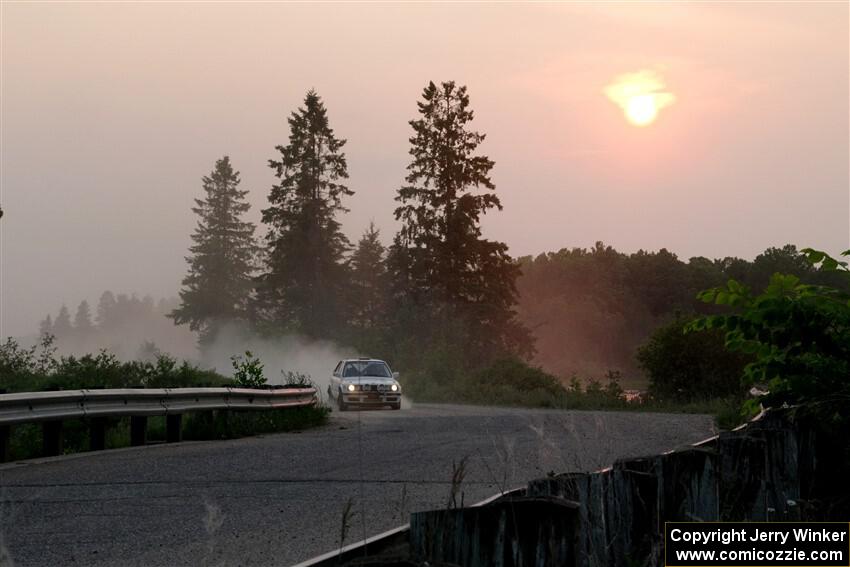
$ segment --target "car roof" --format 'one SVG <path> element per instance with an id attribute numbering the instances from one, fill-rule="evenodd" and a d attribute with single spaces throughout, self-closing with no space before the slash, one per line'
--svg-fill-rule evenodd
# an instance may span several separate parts
<path id="1" fill-rule="evenodd" d="M 377 362 L 386 364 L 386 362 L 382 360 L 378 359 L 366 358 L 351 358 L 349 359 L 344 359 L 343 362 Z"/>

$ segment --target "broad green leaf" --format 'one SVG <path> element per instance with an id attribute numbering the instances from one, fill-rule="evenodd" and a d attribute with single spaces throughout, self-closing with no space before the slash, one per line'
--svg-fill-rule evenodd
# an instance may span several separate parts
<path id="1" fill-rule="evenodd" d="M 717 292 L 717 289 L 712 288 L 712 289 L 705 290 L 697 294 L 697 298 L 702 301 L 706 303 L 713 303 Z"/>
<path id="2" fill-rule="evenodd" d="M 811 263 L 815 264 L 823 260 L 826 255 L 824 252 L 810 248 L 805 248 L 801 250 L 801 253 L 805 254 L 807 258 Z"/>

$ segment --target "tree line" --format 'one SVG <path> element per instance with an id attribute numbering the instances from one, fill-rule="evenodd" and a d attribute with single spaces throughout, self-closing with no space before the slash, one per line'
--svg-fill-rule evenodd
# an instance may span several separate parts
<path id="1" fill-rule="evenodd" d="M 519 320 L 534 333 L 537 351 L 535 360 L 550 372 L 562 376 L 601 376 L 610 369 L 622 372 L 625 386 L 642 387 L 647 372 L 642 362 L 635 356 L 638 348 L 647 343 L 653 331 L 681 319 L 675 326 L 678 331 L 667 330 L 671 339 L 680 335 L 685 320 L 695 315 L 710 315 L 718 309 L 699 301 L 696 296 L 700 291 L 725 284 L 731 278 L 757 292 L 765 288 L 774 273 L 792 274 L 807 282 L 846 289 L 847 283 L 834 273 L 816 269 L 794 245 L 766 249 L 752 261 L 731 257 L 716 259 L 697 257 L 684 261 L 665 248 L 655 252 L 639 251 L 628 255 L 598 241 L 592 249 L 574 248 L 519 259 L 523 275 L 518 281 L 520 299 L 518 305 Z M 698 346 L 707 352 L 723 348 L 722 339 Z M 691 365 L 690 376 L 696 371 Z"/>
<path id="2" fill-rule="evenodd" d="M 194 339 L 188 331 L 173 324 L 166 316 L 180 305 L 177 298 L 155 300 L 150 296 L 139 296 L 135 294 L 115 293 L 108 290 L 103 292 L 93 309 L 87 300 L 80 301 L 72 316 L 68 307 L 63 304 L 55 315 L 49 314 L 39 323 L 39 337 L 53 336 L 62 353 L 80 355 L 106 349 L 122 359 L 152 360 L 160 351 L 158 345 L 167 345 L 171 354 L 190 358 L 195 348 Z"/>
<path id="3" fill-rule="evenodd" d="M 341 230 L 339 216 L 347 211 L 346 200 L 355 193 L 347 184 L 346 140 L 333 132 L 324 103 L 315 91 L 308 92 L 301 106 L 290 114 L 288 143 L 276 146 L 276 156 L 267 162 L 277 179 L 267 195 L 268 206 L 262 210 L 263 237 L 257 238 L 257 227 L 244 219 L 249 207 L 239 176 L 227 155 L 217 160 L 211 173 L 201 179 L 204 195 L 194 202 L 198 223 L 192 237 L 187 274 L 182 283 L 179 306 L 168 315 L 178 324 L 185 324 L 199 333 L 201 349 L 212 343 L 225 326 L 237 324 L 267 336 L 292 332 L 311 339 L 329 339 L 418 367 L 423 355 L 445 348 L 472 354 L 477 366 L 505 357 L 529 355 L 533 352 L 531 335 L 516 317 L 518 265 L 508 253 L 507 244 L 483 238 L 480 226 L 481 215 L 502 208 L 489 174 L 495 163 L 477 150 L 486 136 L 472 129 L 473 113 L 466 87 L 451 82 L 429 83 L 423 91 L 410 140 L 408 174 L 397 191 L 395 217 L 402 225 L 387 248 L 372 224 L 354 245 Z"/>
<path id="4" fill-rule="evenodd" d="M 198 219 L 187 258 L 188 266 L 177 303 L 153 305 L 153 299 L 103 293 L 93 316 L 87 302 L 81 303 L 72 321 L 67 307 L 41 323 L 41 331 L 58 337 L 107 336 L 123 321 L 163 314 L 198 333 L 200 351 L 211 346 L 224 328 L 233 327 L 268 337 L 291 334 L 353 346 L 363 353 L 392 360 L 395 366 L 425 377 L 433 384 L 448 383 L 507 359 L 534 362 L 561 379 L 599 377 L 615 372 L 627 386 L 641 386 L 651 352 L 635 356 L 656 329 L 673 324 L 672 341 L 692 315 L 711 314 L 714 307 L 695 300 L 698 292 L 733 279 L 755 290 L 765 287 L 773 273 L 793 274 L 805 281 L 835 285 L 834 274 L 818 270 L 792 245 L 768 249 L 752 261 L 735 258 L 682 260 L 667 250 L 626 254 L 600 242 L 590 249 L 577 248 L 513 259 L 504 243 L 483 238 L 480 225 L 482 215 L 503 209 L 490 175 L 495 163 L 478 150 L 486 135 L 471 128 L 474 117 L 466 87 L 451 82 L 431 83 L 424 88 L 412 121 L 407 176 L 398 184 L 394 217 L 402 226 L 386 247 L 373 223 L 353 244 L 341 229 L 340 219 L 354 190 L 349 187 L 344 140 L 333 131 L 324 102 L 312 89 L 288 118 L 289 136 L 267 163 L 276 176 L 261 214 L 263 234 L 245 218 L 250 208 L 237 169 L 225 155 L 201 181 L 202 193 L 192 209 Z M 723 370 L 731 377 L 742 364 L 736 359 Z M 694 347 L 695 351 L 710 352 L 721 343 Z M 655 349 L 658 360 L 669 360 L 666 351 Z"/>

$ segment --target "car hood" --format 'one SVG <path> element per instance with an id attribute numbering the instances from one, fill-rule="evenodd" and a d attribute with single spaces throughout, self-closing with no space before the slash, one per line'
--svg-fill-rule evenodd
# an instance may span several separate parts
<path id="1" fill-rule="evenodd" d="M 396 380 L 390 377 L 363 376 L 361 377 L 347 377 L 342 379 L 342 382 L 346 384 L 352 383 L 353 384 L 358 384 L 381 385 L 381 384 L 390 385 L 395 384 Z"/>

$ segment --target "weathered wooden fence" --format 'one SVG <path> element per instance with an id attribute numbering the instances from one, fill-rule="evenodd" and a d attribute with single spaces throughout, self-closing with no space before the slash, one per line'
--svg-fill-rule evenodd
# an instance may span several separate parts
<path id="1" fill-rule="evenodd" d="M 805 420 L 789 420 L 783 412 L 768 413 L 742 427 L 688 447 L 655 456 L 619 460 L 609 468 L 593 473 L 568 473 L 529 482 L 524 496 L 505 497 L 480 508 L 430 511 L 412 514 L 410 528 L 411 559 L 470 567 L 570 566 L 583 567 L 609 567 L 663 564 L 663 525 L 665 521 L 717 521 L 818 519 L 816 502 L 825 488 L 819 481 L 835 474 L 817 460 L 815 427 Z"/>
<path id="2" fill-rule="evenodd" d="M 695 444 L 659 455 L 618 460 L 611 467 L 592 473 L 566 473 L 532 481 L 525 487 L 469 507 L 412 513 L 410 524 L 342 550 L 305 562 L 297 567 L 335 567 L 341 565 L 369 567 L 619 567 L 629 565 L 652 567 L 664 565 L 664 521 L 784 521 L 815 520 L 846 521 L 850 508 L 850 471 L 847 466 L 850 437 L 846 420 L 838 431 L 818 418 L 789 410 L 767 411 L 746 425 Z"/>

